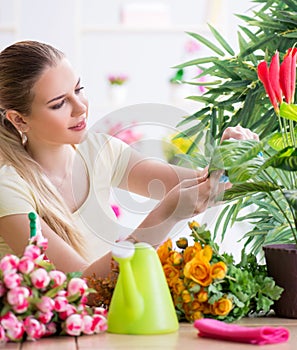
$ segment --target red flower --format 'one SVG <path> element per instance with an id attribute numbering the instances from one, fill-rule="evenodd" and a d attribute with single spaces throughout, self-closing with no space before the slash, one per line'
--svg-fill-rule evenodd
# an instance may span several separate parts
<path id="1" fill-rule="evenodd" d="M 296 79 L 296 64 L 297 52 L 297 48 L 291 48 L 289 49 L 288 49 L 286 55 L 285 53 L 284 59 L 280 67 L 280 76 L 279 74 L 281 88 L 285 98 L 286 102 L 290 104 L 293 103 L 294 99 Z"/>
<path id="2" fill-rule="evenodd" d="M 278 111 L 279 107 L 278 106 L 282 101 L 282 93 L 280 81 L 280 72 L 279 59 L 279 55 L 278 50 L 272 58 L 271 63 L 269 69 L 266 61 L 261 62 L 258 66 L 258 76 L 261 82 L 262 82 L 270 100 L 275 110 Z"/>

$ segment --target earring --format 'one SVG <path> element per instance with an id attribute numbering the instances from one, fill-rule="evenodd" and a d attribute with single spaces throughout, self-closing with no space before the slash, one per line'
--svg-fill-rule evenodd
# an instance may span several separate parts
<path id="1" fill-rule="evenodd" d="M 25 133 L 21 132 L 21 136 L 22 144 L 24 147 L 27 141 L 27 137 Z"/>

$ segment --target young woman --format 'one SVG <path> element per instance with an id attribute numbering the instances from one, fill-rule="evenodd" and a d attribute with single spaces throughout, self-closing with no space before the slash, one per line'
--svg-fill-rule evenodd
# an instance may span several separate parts
<path id="1" fill-rule="evenodd" d="M 200 172 L 195 170 L 171 166 L 155 160 L 144 159 L 141 155 L 119 140 L 106 135 L 87 131 L 88 102 L 83 93 L 81 82 L 63 53 L 47 44 L 33 41 L 22 41 L 9 46 L 0 53 L 0 103 L 1 113 L 0 136 L 0 251 L 2 255 L 9 253 L 21 254 L 28 241 L 29 233 L 28 213 L 33 211 L 37 213 L 40 219 L 43 235 L 48 238 L 47 256 L 55 264 L 57 269 L 65 271 L 83 271 L 83 275 L 89 276 L 93 273 L 103 277 L 109 272 L 111 255 L 109 251 L 115 241 L 119 238 L 115 217 L 109 203 L 110 188 L 117 187 L 142 195 L 160 199 L 159 203 L 127 239 L 134 241 L 145 241 L 156 246 L 163 241 L 176 223 L 202 212 L 213 203 L 215 198 L 227 186 L 218 182 L 219 173 L 208 179 L 206 171 Z M 225 130 L 223 138 L 258 138 L 251 131 L 238 127 Z"/>

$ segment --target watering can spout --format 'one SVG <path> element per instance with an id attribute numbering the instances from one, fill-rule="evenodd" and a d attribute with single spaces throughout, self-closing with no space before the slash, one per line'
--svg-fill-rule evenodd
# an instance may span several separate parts
<path id="1" fill-rule="evenodd" d="M 113 258 L 119 263 L 121 274 L 119 278 L 122 292 L 123 300 L 126 310 L 127 314 L 126 316 L 132 321 L 136 321 L 142 315 L 144 306 L 144 302 L 142 297 L 138 289 L 134 274 L 131 265 L 131 261 L 134 255 L 135 251 L 135 246 L 131 242 L 125 241 L 118 244 L 112 251 Z"/>

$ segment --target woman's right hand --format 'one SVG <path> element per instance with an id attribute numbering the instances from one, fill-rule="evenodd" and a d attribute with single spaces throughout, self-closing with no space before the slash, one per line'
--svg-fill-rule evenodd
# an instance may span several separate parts
<path id="1" fill-rule="evenodd" d="M 165 212 L 164 214 L 167 219 L 171 219 L 177 222 L 184 219 L 190 218 L 203 212 L 209 207 L 217 204 L 222 196 L 224 191 L 232 186 L 230 183 L 220 183 L 219 180 L 222 174 L 221 170 L 211 173 L 210 177 L 201 179 L 201 178 L 190 179 L 184 180 L 170 191 L 167 194 L 162 201 L 161 206 Z"/>

